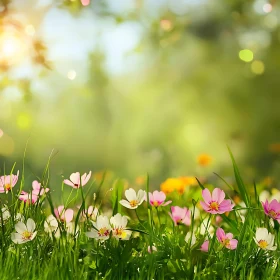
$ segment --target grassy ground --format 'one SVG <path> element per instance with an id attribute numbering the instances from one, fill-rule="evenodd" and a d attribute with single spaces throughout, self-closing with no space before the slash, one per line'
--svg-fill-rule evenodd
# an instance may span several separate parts
<path id="1" fill-rule="evenodd" d="M 1 264 L 0 279 L 118 279 L 247 279 L 280 279 L 279 258 L 279 224 L 276 219 L 272 219 L 265 214 L 256 189 L 245 186 L 232 157 L 236 183 L 232 187 L 223 181 L 226 192 L 226 199 L 232 199 L 234 195 L 240 199 L 235 205 L 232 211 L 221 214 L 211 214 L 201 208 L 202 190 L 206 187 L 212 190 L 213 186 L 204 185 L 200 183 L 193 187 L 189 187 L 187 192 L 181 195 L 175 192 L 168 194 L 167 198 L 172 200 L 171 204 L 164 206 L 156 207 L 145 201 L 135 209 L 127 209 L 118 202 L 124 198 L 125 183 L 120 180 L 116 181 L 107 192 L 103 188 L 103 179 L 99 183 L 99 187 L 93 189 L 90 181 L 86 186 L 73 189 L 68 199 L 63 203 L 65 207 L 74 209 L 74 216 L 71 222 L 66 222 L 61 216 L 57 216 L 57 226 L 55 230 L 46 232 L 46 220 L 49 215 L 55 216 L 55 206 L 52 199 L 52 186 L 48 185 L 49 170 L 48 165 L 40 181 L 42 189 L 48 187 L 50 191 L 38 197 L 34 204 L 27 200 L 22 201 L 17 198 L 23 189 L 28 189 L 24 182 L 24 170 L 18 181 L 12 189 L 6 193 L 1 194 L 1 206 L 2 210 L 0 234 L 0 260 Z M 98 208 L 98 215 L 110 217 L 120 213 L 129 217 L 126 229 L 133 232 L 128 240 L 117 239 L 111 231 L 108 240 L 101 241 L 87 236 L 86 232 L 95 231 L 97 225 L 91 222 L 96 220 L 96 215 L 83 215 L 90 205 Z M 11 234 L 16 232 L 16 226 L 21 220 L 25 225 L 29 217 L 35 221 L 37 234 L 33 239 L 19 245 L 13 241 Z M 277 246 L 277 250 L 269 250 L 260 247 L 254 239 L 256 232 L 259 227 L 268 229 L 275 237 L 273 244 Z M 189 226 L 183 223 L 176 225 L 170 216 L 170 206 L 177 206 L 186 207 L 191 211 Z M 217 239 L 217 228 L 221 228 L 227 233 L 231 232 L 238 243 L 236 249 L 229 249 Z M 209 240 L 208 252 L 201 251 L 201 245 L 205 240 Z M 144 190 L 149 193 L 149 184 L 148 179 Z M 148 253 L 148 246 L 153 246 L 154 250 Z M 189 240 L 185 239 L 187 232 L 191 235 Z M 72 188 L 65 184 L 63 188 Z M 9 210 L 10 217 L 5 217 Z"/>

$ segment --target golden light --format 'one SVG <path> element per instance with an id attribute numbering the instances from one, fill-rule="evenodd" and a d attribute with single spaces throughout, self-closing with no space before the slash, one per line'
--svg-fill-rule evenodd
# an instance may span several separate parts
<path id="1" fill-rule="evenodd" d="M 67 74 L 68 79 L 73 80 L 76 78 L 76 74 L 77 75 L 75 70 L 69 70 Z"/>
<path id="2" fill-rule="evenodd" d="M 23 38 L 23 37 L 12 32 L 6 32 L 4 31 L 0 37 L 0 64 L 10 65 L 16 63 L 20 60 L 25 57 L 25 53 L 27 49 L 27 44 Z"/>
<path id="3" fill-rule="evenodd" d="M 33 25 L 30 24 L 26 26 L 25 29 L 25 33 L 30 36 L 34 36 L 35 34 L 35 29 Z"/>
<path id="4" fill-rule="evenodd" d="M 20 129 L 25 130 L 30 128 L 31 124 L 31 117 L 27 114 L 23 113 L 19 115 L 18 114 L 17 121 L 17 125 Z"/>

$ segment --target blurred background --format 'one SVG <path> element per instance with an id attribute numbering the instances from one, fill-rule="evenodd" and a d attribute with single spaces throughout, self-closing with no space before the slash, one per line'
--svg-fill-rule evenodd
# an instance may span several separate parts
<path id="1" fill-rule="evenodd" d="M 53 149 L 55 154 L 51 164 L 52 182 L 60 187 L 62 175 L 68 178 L 73 171 L 87 172 L 91 170 L 98 177 L 106 169 L 118 176 L 133 179 L 148 173 L 157 185 L 168 177 L 208 175 L 215 171 L 223 176 L 232 175 L 231 161 L 227 149 L 227 145 L 231 147 L 239 165 L 243 168 L 243 175 L 257 179 L 268 176 L 279 177 L 280 172 L 280 93 L 280 4 L 275 0 L 223 0 L 63 0 L 1 0 L 0 8 L 0 166 L 10 170 L 15 161 L 20 169 L 27 141 L 26 164 L 30 181 L 41 174 Z"/>

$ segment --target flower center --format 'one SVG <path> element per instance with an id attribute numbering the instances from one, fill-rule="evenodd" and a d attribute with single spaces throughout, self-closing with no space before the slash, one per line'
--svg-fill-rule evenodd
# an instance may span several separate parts
<path id="1" fill-rule="evenodd" d="M 227 247 L 230 246 L 230 239 L 226 238 L 222 240 L 222 244 Z"/>
<path id="2" fill-rule="evenodd" d="M 209 206 L 210 210 L 213 210 L 218 211 L 219 207 L 219 205 L 216 201 L 212 201 Z"/>
<path id="3" fill-rule="evenodd" d="M 79 184 L 74 184 L 75 187 L 79 187 Z"/>
<path id="4" fill-rule="evenodd" d="M 259 247 L 263 249 L 265 249 L 268 245 L 267 241 L 265 240 L 260 240 L 259 242 L 258 240 Z"/>
<path id="5" fill-rule="evenodd" d="M 158 207 L 159 205 L 158 201 L 154 201 L 153 204 L 153 206 Z"/>
<path id="6" fill-rule="evenodd" d="M 109 230 L 105 227 L 101 228 L 100 228 L 98 232 L 98 235 L 101 236 L 108 236 L 109 234 Z"/>
<path id="7" fill-rule="evenodd" d="M 136 207 L 138 204 L 137 200 L 131 200 L 130 203 L 131 208 L 132 207 Z"/>
<path id="8" fill-rule="evenodd" d="M 268 215 L 274 219 L 276 219 L 276 218 L 278 214 L 279 213 L 277 213 L 273 210 L 269 210 L 268 214 L 270 214 Z"/>
<path id="9" fill-rule="evenodd" d="M 11 190 L 11 184 L 7 183 L 9 184 L 5 184 L 5 188 L 7 191 Z"/>
<path id="10" fill-rule="evenodd" d="M 25 240 L 30 240 L 32 236 L 32 232 L 26 231 L 25 230 L 22 234 L 22 239 Z"/>

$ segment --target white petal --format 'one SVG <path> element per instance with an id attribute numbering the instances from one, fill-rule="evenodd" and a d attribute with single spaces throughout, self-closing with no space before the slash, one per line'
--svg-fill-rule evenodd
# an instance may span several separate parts
<path id="1" fill-rule="evenodd" d="M 26 231 L 27 231 L 27 229 L 26 225 L 22 222 L 18 222 L 15 226 L 16 231 L 21 234 L 22 233 Z"/>
<path id="2" fill-rule="evenodd" d="M 32 240 L 36 237 L 37 233 L 37 231 L 35 231 L 32 235 L 30 239 L 31 240 Z"/>
<path id="3" fill-rule="evenodd" d="M 120 203 L 120 204 L 127 208 L 131 209 L 135 209 L 139 206 L 131 207 L 130 203 L 126 200 L 122 200 L 118 202 Z"/>
<path id="4" fill-rule="evenodd" d="M 99 236 L 96 230 L 92 230 L 89 232 L 85 232 L 86 236 L 90 238 L 95 238 L 99 237 Z"/>
<path id="5" fill-rule="evenodd" d="M 27 230 L 30 232 L 33 232 L 35 230 L 36 226 L 36 225 L 33 219 L 29 218 L 27 221 L 27 225 L 25 226 L 27 226 Z"/>
<path id="6" fill-rule="evenodd" d="M 263 240 L 267 240 L 268 234 L 268 230 L 265 228 L 257 228 L 256 233 L 256 238 L 258 241 Z"/>
<path id="7" fill-rule="evenodd" d="M 19 244 L 23 242 L 21 242 L 22 240 L 21 234 L 17 233 L 11 233 L 11 239 L 14 243 Z"/>
<path id="8" fill-rule="evenodd" d="M 125 195 L 128 201 L 134 200 L 138 200 L 137 199 L 136 193 L 134 189 L 130 188 L 130 189 L 125 191 Z"/>

